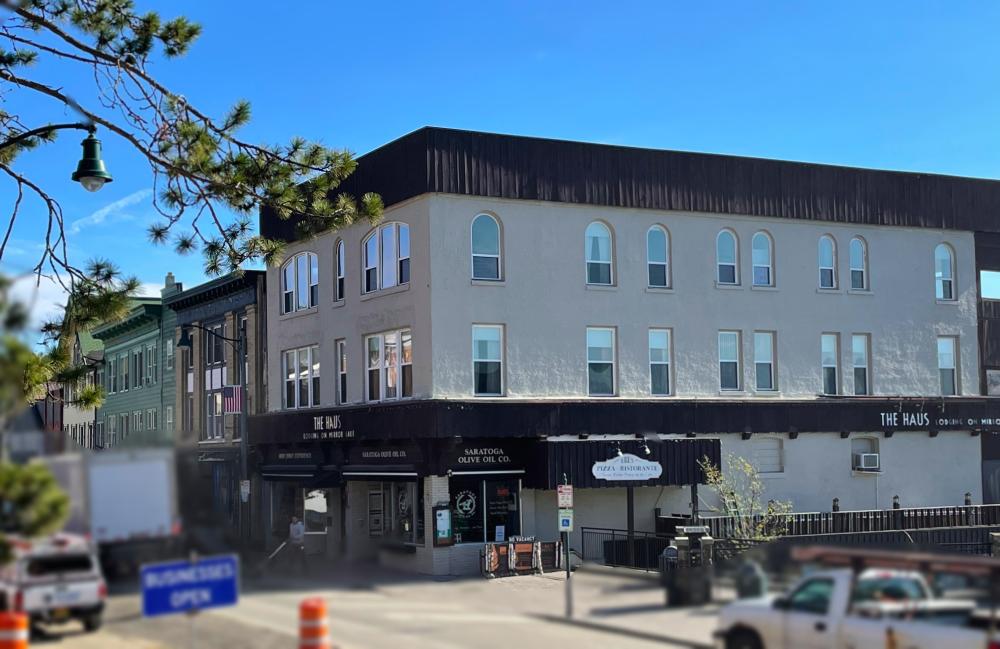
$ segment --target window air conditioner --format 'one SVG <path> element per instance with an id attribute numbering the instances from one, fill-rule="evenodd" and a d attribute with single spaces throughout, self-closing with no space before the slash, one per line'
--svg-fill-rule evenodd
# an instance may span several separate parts
<path id="1" fill-rule="evenodd" d="M 878 453 L 854 453 L 854 465 L 852 469 L 862 471 L 876 471 L 880 470 L 880 459 Z"/>

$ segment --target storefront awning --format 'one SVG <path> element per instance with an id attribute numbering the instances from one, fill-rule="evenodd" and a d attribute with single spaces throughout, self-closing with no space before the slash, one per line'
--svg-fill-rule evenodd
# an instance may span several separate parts
<path id="1" fill-rule="evenodd" d="M 418 469 L 415 465 L 409 464 L 394 465 L 382 464 L 374 464 L 370 465 L 346 465 L 340 468 L 341 474 L 345 480 L 355 479 L 378 478 L 414 478 L 418 476 Z"/>
<path id="2" fill-rule="evenodd" d="M 314 464 L 271 464 L 260 466 L 260 472 L 263 479 L 268 480 L 310 480 L 317 476 L 318 467 Z"/>

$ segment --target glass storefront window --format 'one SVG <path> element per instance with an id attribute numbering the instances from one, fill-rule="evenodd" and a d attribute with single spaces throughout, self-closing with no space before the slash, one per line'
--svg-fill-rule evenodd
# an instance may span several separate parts
<path id="1" fill-rule="evenodd" d="M 424 545 L 423 490 L 418 487 L 418 482 L 386 482 L 372 484 L 369 489 L 369 530 L 372 536 L 382 536 L 388 540 L 401 543 Z"/>
<path id="2" fill-rule="evenodd" d="M 452 524 L 456 543 L 504 542 L 514 535 L 520 534 L 519 481 L 515 479 L 487 479 L 467 477 L 453 477 L 450 481 Z"/>
<path id="3" fill-rule="evenodd" d="M 304 504 L 304 512 L 303 519 L 306 532 L 325 532 L 327 529 L 327 517 L 328 513 L 327 494 L 325 490 L 320 489 L 318 490 L 306 490 L 303 496 Z"/>

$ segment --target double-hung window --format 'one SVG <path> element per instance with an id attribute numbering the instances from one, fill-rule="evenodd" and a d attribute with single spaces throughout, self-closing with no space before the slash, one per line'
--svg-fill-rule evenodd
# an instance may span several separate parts
<path id="1" fill-rule="evenodd" d="M 671 341 L 670 330 L 663 328 L 653 328 L 648 331 L 650 374 L 650 391 L 652 395 L 663 396 L 670 395 L 671 388 L 670 375 Z"/>
<path id="2" fill-rule="evenodd" d="M 955 299 L 954 282 L 954 256 L 951 247 L 947 244 L 941 243 L 935 249 L 934 257 L 935 265 L 935 283 L 936 299 L 941 300 L 950 301 Z"/>
<path id="3" fill-rule="evenodd" d="M 587 276 L 587 284 L 598 285 L 613 285 L 613 248 L 611 232 L 607 226 L 603 223 L 595 221 L 588 226 L 585 233 L 585 253 Z"/>
<path id="4" fill-rule="evenodd" d="M 335 342 L 336 347 L 338 374 L 338 391 L 337 395 L 339 404 L 344 404 L 348 403 L 347 389 L 348 385 L 348 374 L 346 340 L 340 339 Z"/>
<path id="5" fill-rule="evenodd" d="M 119 381 L 122 391 L 129 391 L 129 374 L 130 356 L 126 351 L 126 353 L 118 355 L 118 361 L 120 372 L 120 381 Z"/>
<path id="6" fill-rule="evenodd" d="M 410 283 L 410 242 L 409 225 L 402 223 L 393 222 L 381 226 L 370 233 L 363 243 L 364 293 L 368 293 Z"/>
<path id="7" fill-rule="evenodd" d="M 146 385 L 157 383 L 158 366 L 157 345 L 154 343 L 150 343 L 146 349 Z"/>
<path id="8" fill-rule="evenodd" d="M 472 329 L 474 394 L 478 396 L 499 396 L 503 394 L 502 360 L 503 356 L 503 327 L 499 325 L 474 325 Z"/>
<path id="9" fill-rule="evenodd" d="M 775 332 L 754 332 L 755 387 L 757 391 L 776 391 L 775 369 Z"/>
<path id="10" fill-rule="evenodd" d="M 740 331 L 720 331 L 718 335 L 719 366 L 720 378 L 720 389 L 724 391 L 740 391 L 741 375 Z"/>
<path id="11" fill-rule="evenodd" d="M 832 333 L 823 333 L 821 339 L 822 393 L 828 395 L 835 395 L 839 393 L 839 373 L 838 369 L 839 349 L 839 338 L 838 334 Z"/>
<path id="12" fill-rule="evenodd" d="M 943 396 L 952 396 L 958 394 L 957 357 L 957 338 L 953 336 L 942 336 L 937 339 L 938 362 L 940 381 L 940 391 Z"/>
<path id="13" fill-rule="evenodd" d="M 836 245 L 834 239 L 828 235 L 824 235 L 819 238 L 818 255 L 819 279 L 819 287 L 822 289 L 835 289 L 837 286 L 836 261 Z"/>
<path id="14" fill-rule="evenodd" d="M 285 385 L 283 403 L 286 409 L 306 408 L 320 405 L 320 368 L 319 345 L 305 347 L 284 351 L 282 355 L 282 371 Z"/>
<path id="15" fill-rule="evenodd" d="M 501 280 L 501 251 L 500 228 L 499 222 L 490 214 L 479 214 L 472 222 L 471 234 L 472 278 L 478 280 Z"/>
<path id="16" fill-rule="evenodd" d="M 871 393 L 869 372 L 869 361 L 870 339 L 869 334 L 852 334 L 852 359 L 854 379 L 854 395 L 868 395 Z"/>
<path id="17" fill-rule="evenodd" d="M 373 402 L 412 397 L 412 337 L 409 328 L 372 335 L 366 338 L 367 362 L 367 400 Z"/>
<path id="18" fill-rule="evenodd" d="M 739 284 L 738 259 L 738 245 L 736 236 L 731 230 L 723 229 L 717 236 L 717 283 L 725 285 L 735 285 Z"/>
<path id="19" fill-rule="evenodd" d="M 138 350 L 133 350 L 132 355 L 132 366 L 133 386 L 136 390 L 143 386 L 145 372 L 144 351 L 141 345 Z"/>
<path id="20" fill-rule="evenodd" d="M 613 396 L 615 392 L 615 329 L 600 327 L 588 327 L 586 331 L 587 343 L 588 393 L 593 396 Z"/>
<path id="21" fill-rule="evenodd" d="M 764 287 L 770 287 L 774 285 L 773 260 L 773 244 L 770 236 L 764 232 L 756 232 L 752 240 L 752 267 L 753 275 L 752 280 L 753 286 Z"/>
<path id="22" fill-rule="evenodd" d="M 346 270 L 345 247 L 345 243 L 341 238 L 336 245 L 336 276 L 334 300 L 339 301 L 343 300 L 345 296 L 345 282 Z"/>
<path id="23" fill-rule="evenodd" d="M 654 225 L 646 233 L 647 255 L 647 281 L 649 287 L 658 288 L 667 288 L 670 284 L 669 251 L 669 235 L 666 229 L 658 225 Z"/>
<path id="24" fill-rule="evenodd" d="M 315 253 L 303 252 L 294 256 L 285 263 L 281 270 L 282 308 L 282 314 L 316 307 L 318 303 L 318 258 Z"/>
<path id="25" fill-rule="evenodd" d="M 174 343 L 173 339 L 167 339 L 165 342 L 165 369 L 173 369 L 174 365 Z"/>
<path id="26" fill-rule="evenodd" d="M 849 249 L 851 282 L 851 289 L 863 291 L 868 289 L 868 262 L 867 247 L 865 241 L 859 237 L 856 237 L 851 240 Z"/>

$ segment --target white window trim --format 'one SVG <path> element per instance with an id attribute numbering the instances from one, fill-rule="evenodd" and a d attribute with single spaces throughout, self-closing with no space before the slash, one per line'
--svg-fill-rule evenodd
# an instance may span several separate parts
<path id="1" fill-rule="evenodd" d="M 821 290 L 837 290 L 839 286 L 839 280 L 837 271 L 838 259 L 836 240 L 830 234 L 825 234 L 820 236 L 817 249 L 818 255 L 818 285 Z M 822 265 L 822 248 L 825 241 L 829 241 L 831 248 L 832 266 L 826 266 Z M 832 286 L 823 286 L 823 270 L 831 270 Z"/>
<path id="2" fill-rule="evenodd" d="M 934 258 L 935 298 L 941 302 L 953 302 L 957 301 L 956 279 L 956 257 L 954 248 L 948 242 L 941 242 L 934 248 Z M 943 248 L 948 254 L 949 263 L 948 268 L 949 276 L 937 277 L 937 250 Z M 951 297 L 943 297 L 943 287 L 945 281 L 949 283 Z M 942 288 L 942 297 L 937 296 L 939 284 Z"/>
<path id="3" fill-rule="evenodd" d="M 834 396 L 842 394 L 842 379 L 840 369 L 840 335 L 834 332 L 822 332 L 821 337 L 821 394 Z M 832 337 L 834 341 L 834 364 L 830 365 L 823 363 L 823 341 L 827 336 Z M 826 392 L 825 374 L 825 370 L 831 367 L 835 370 L 835 392 Z"/>
<path id="4" fill-rule="evenodd" d="M 318 407 L 322 404 L 311 405 L 314 400 L 313 389 L 313 379 L 317 377 L 313 372 L 314 366 L 319 363 L 313 361 L 319 354 L 319 344 L 283 350 L 281 353 L 282 373 L 281 377 L 282 399 L 283 408 L 287 410 L 294 410 Z M 303 352 L 307 353 L 307 363 L 308 371 L 305 379 L 300 379 L 298 370 L 300 363 L 299 354 Z M 307 404 L 303 405 L 299 403 L 301 392 L 298 385 L 300 380 L 305 380 L 307 384 Z M 294 377 L 289 381 L 288 376 L 288 362 L 287 353 L 294 353 L 295 361 Z M 288 382 L 295 383 L 295 404 L 290 406 L 287 402 Z M 322 385 L 322 375 L 321 368 L 319 368 L 319 377 Z"/>
<path id="5" fill-rule="evenodd" d="M 754 343 L 753 347 L 754 359 L 754 392 L 773 393 L 778 391 L 778 385 L 776 367 L 776 332 L 772 330 L 758 330 L 753 332 L 754 336 Z M 766 362 L 757 360 L 757 353 L 756 339 L 758 335 L 767 336 L 770 341 L 770 357 Z M 769 367 L 770 380 L 771 388 L 759 388 L 757 378 L 757 364 L 767 364 Z"/>
<path id="6" fill-rule="evenodd" d="M 873 392 L 871 382 L 871 339 L 870 334 L 864 333 L 853 333 L 851 339 L 851 354 L 852 370 L 852 380 L 854 383 L 854 396 L 870 396 Z M 863 340 L 865 349 L 865 361 L 864 365 L 858 365 L 855 361 L 854 343 L 856 338 L 860 338 Z M 864 369 L 865 374 L 866 392 L 859 395 L 857 387 L 857 383 L 855 375 L 857 369 Z"/>
<path id="7" fill-rule="evenodd" d="M 503 230 L 500 221 L 495 215 L 485 212 L 481 212 L 474 217 L 470 225 L 470 273 L 471 279 L 475 281 L 498 282 L 504 281 L 503 255 Z M 476 222 L 482 217 L 486 217 L 492 221 L 497 230 L 498 249 L 496 254 L 476 253 L 474 250 L 473 234 Z M 475 266 L 475 261 L 477 257 L 496 259 L 497 263 L 497 277 L 482 277 L 476 275 Z"/>
<path id="8" fill-rule="evenodd" d="M 505 383 L 505 364 L 504 360 L 505 352 L 505 338 L 504 325 L 500 324 L 474 324 L 472 327 L 472 362 L 473 394 L 478 397 L 499 397 L 504 396 L 506 387 Z M 500 391 L 495 393 L 481 392 L 476 392 L 475 370 L 477 362 L 495 363 L 499 363 L 500 367 Z M 500 353 L 499 358 L 493 359 L 484 359 L 476 358 L 476 329 L 491 329 L 499 332 L 499 337 Z"/>
<path id="9" fill-rule="evenodd" d="M 670 232 L 666 227 L 659 224 L 653 224 L 646 232 L 647 270 L 646 276 L 647 282 L 647 288 L 658 289 L 668 289 L 672 288 L 671 256 L 671 243 Z M 657 230 L 663 233 L 664 237 L 664 254 L 665 262 L 653 261 L 649 259 L 649 235 L 653 230 Z M 665 284 L 661 285 L 654 285 L 649 283 L 649 266 L 662 266 L 664 270 Z"/>
<path id="10" fill-rule="evenodd" d="M 742 390 L 744 377 L 742 375 L 743 371 L 742 356 L 742 332 L 739 330 L 720 330 L 718 333 L 717 344 L 718 369 L 719 373 L 719 389 L 723 392 L 738 392 Z M 736 371 L 737 383 L 736 387 L 729 388 L 722 385 L 722 362 L 731 363 L 736 362 Z M 736 348 L 737 352 L 735 361 L 727 359 L 723 361 L 722 354 L 722 339 L 723 335 L 736 335 Z"/>
<path id="11" fill-rule="evenodd" d="M 318 307 L 318 294 L 316 304 L 311 303 L 311 288 L 318 285 L 318 257 L 316 253 L 306 251 L 302 251 L 289 258 L 281 267 L 279 277 L 280 289 L 279 293 L 280 299 L 280 314 L 285 315 L 308 310 Z M 306 271 L 307 275 L 306 282 L 306 306 L 299 306 L 299 270 L 298 259 L 304 256 L 306 257 Z M 290 265 L 293 269 L 292 276 L 292 287 L 290 291 L 285 284 L 286 278 L 286 270 Z M 285 295 L 291 293 L 292 305 L 291 310 L 286 310 Z M 316 277 L 312 277 L 314 266 L 316 270 Z"/>
<path id="12" fill-rule="evenodd" d="M 401 281 L 400 274 L 402 260 L 411 260 L 411 251 L 404 257 L 400 250 L 400 231 L 404 226 L 407 230 L 409 245 L 412 249 L 412 242 L 409 237 L 410 231 L 410 224 L 399 221 L 393 221 L 380 224 L 376 227 L 363 238 L 361 244 L 361 261 L 363 272 L 361 283 L 362 295 L 409 286 L 410 278 L 405 282 Z M 383 242 L 382 231 L 393 227 L 396 247 L 394 258 L 396 282 L 387 287 L 384 282 L 383 255 Z M 373 237 L 376 242 L 375 261 L 374 265 L 369 265 L 366 252 L 368 243 Z M 376 287 L 369 290 L 367 286 L 367 270 L 376 269 Z M 412 263 L 409 275 L 412 277 Z"/>
<path id="13" fill-rule="evenodd" d="M 647 332 L 647 339 L 649 362 L 649 387 L 651 396 L 660 397 L 666 397 L 673 396 L 674 392 L 674 383 L 672 374 L 673 366 L 673 348 L 672 329 L 661 327 L 651 327 Z M 654 332 L 661 332 L 665 333 L 667 338 L 666 361 L 654 361 L 652 357 L 653 349 L 652 345 L 648 343 L 649 335 Z M 668 391 L 664 393 L 653 393 L 652 365 L 667 365 L 667 373 Z"/>
<path id="14" fill-rule="evenodd" d="M 371 403 L 386 402 L 411 399 L 413 395 L 403 396 L 403 366 L 410 366 L 412 379 L 412 361 L 404 364 L 403 343 L 402 339 L 404 333 L 409 334 L 411 347 L 413 343 L 412 330 L 407 327 L 364 336 L 365 372 L 364 376 L 365 382 L 365 392 L 366 400 Z M 396 375 L 397 397 L 385 397 L 388 369 L 385 365 L 385 335 L 396 335 L 398 348 L 397 353 L 397 363 L 394 368 Z M 379 398 L 373 399 L 370 393 L 369 373 L 373 368 L 369 364 L 370 360 L 368 352 L 369 341 L 377 338 L 379 342 L 378 370 L 379 374 Z"/>
<path id="15" fill-rule="evenodd" d="M 343 405 L 349 403 L 348 394 L 342 394 L 341 387 L 341 383 L 344 382 L 349 386 L 349 382 L 345 380 L 348 375 L 349 368 L 346 367 L 347 357 L 346 339 L 341 338 L 335 341 L 335 346 L 337 373 L 336 396 L 338 404 Z"/>
<path id="16" fill-rule="evenodd" d="M 614 234 L 610 225 L 600 220 L 596 220 L 588 224 L 584 232 L 585 238 L 585 283 L 589 286 L 615 286 L 616 277 L 615 268 L 615 245 Z M 588 245 L 588 236 L 587 231 L 594 225 L 599 225 L 604 228 L 607 233 L 609 245 L 609 261 L 593 260 L 590 257 L 590 250 Z M 590 282 L 589 264 L 596 264 L 607 265 L 609 268 L 609 282 L 606 283 Z"/>
<path id="17" fill-rule="evenodd" d="M 587 366 L 587 395 L 593 397 L 605 398 L 617 396 L 619 388 L 617 374 L 617 332 L 615 327 L 598 326 L 586 327 L 585 348 L 585 358 Z M 591 364 L 607 364 L 607 361 L 591 361 L 589 357 L 589 333 L 592 331 L 606 331 L 610 332 L 612 337 L 611 344 L 611 358 L 610 362 L 612 371 L 612 390 L 610 394 L 600 393 L 593 393 L 590 384 L 590 373 L 589 369 Z"/>
<path id="18" fill-rule="evenodd" d="M 716 254 L 716 274 L 715 279 L 718 286 L 739 286 L 741 278 L 740 269 L 740 257 L 739 238 L 735 232 L 728 228 L 724 228 L 717 233 L 715 250 Z M 733 245 L 733 262 L 722 262 L 719 253 L 719 242 L 723 234 L 727 234 L 732 237 Z M 734 269 L 734 281 L 730 282 L 722 281 L 720 270 L 724 266 L 732 266 Z"/>
<path id="19" fill-rule="evenodd" d="M 346 287 L 346 245 L 344 239 L 338 239 L 334 247 L 335 259 L 335 265 L 334 298 L 334 302 L 340 302 L 345 299 Z M 345 285 L 341 289 L 341 283 Z"/>
<path id="20" fill-rule="evenodd" d="M 961 395 L 960 377 L 959 368 L 960 363 L 959 354 L 959 337 L 956 335 L 942 335 L 936 337 L 936 349 L 938 372 L 939 391 L 942 396 L 956 396 Z M 953 360 L 952 367 L 942 367 L 939 347 L 941 340 L 947 340 L 951 341 L 951 352 Z M 950 370 L 953 374 L 953 382 L 954 392 L 950 394 L 944 394 L 943 385 L 941 385 L 940 372 L 944 370 Z"/>
<path id="21" fill-rule="evenodd" d="M 869 291 L 869 275 L 868 268 L 869 264 L 868 255 L 868 248 L 866 240 L 860 236 L 856 236 L 851 239 L 848 251 L 850 271 L 850 289 L 856 291 Z M 854 242 L 858 242 L 861 246 L 861 267 L 855 266 L 854 262 L 852 249 Z M 862 285 L 860 288 L 854 287 L 853 274 L 859 270 L 862 274 Z"/>
<path id="22" fill-rule="evenodd" d="M 754 287 L 775 287 L 774 262 L 774 247 L 773 240 L 769 233 L 762 231 L 758 231 L 753 236 L 751 240 L 751 285 Z M 763 237 L 767 244 L 768 264 L 758 264 L 753 261 L 754 243 L 758 237 Z M 759 267 L 768 269 L 768 283 L 764 284 L 757 283 L 755 270 Z"/>

